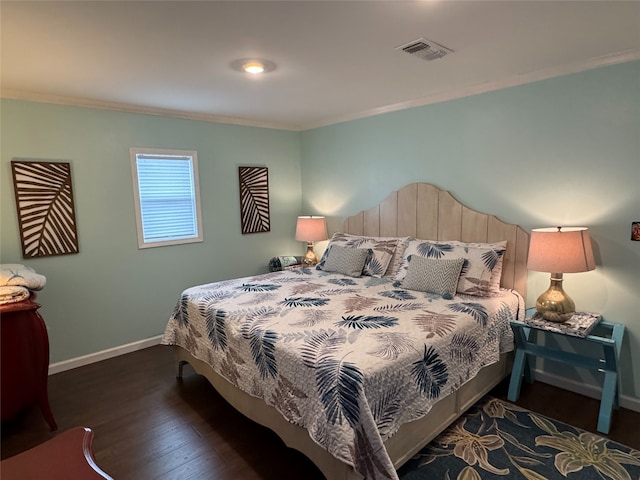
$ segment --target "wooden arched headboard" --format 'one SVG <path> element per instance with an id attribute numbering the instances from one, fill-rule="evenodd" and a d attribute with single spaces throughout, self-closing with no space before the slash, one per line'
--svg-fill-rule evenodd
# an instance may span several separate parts
<path id="1" fill-rule="evenodd" d="M 521 227 L 501 221 L 495 216 L 475 211 L 458 202 L 449 192 L 427 183 L 412 183 L 392 193 L 379 205 L 346 218 L 343 225 L 345 233 L 370 236 L 410 236 L 421 239 L 446 241 L 453 240 L 488 243 L 507 240 L 507 250 L 504 256 L 501 283 L 501 287 L 514 289 L 526 298 L 527 273 L 526 263 L 527 259 L 529 236 Z"/>

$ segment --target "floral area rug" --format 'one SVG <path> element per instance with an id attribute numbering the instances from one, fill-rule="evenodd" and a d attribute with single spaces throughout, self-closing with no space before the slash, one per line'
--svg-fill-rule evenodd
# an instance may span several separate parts
<path id="1" fill-rule="evenodd" d="M 640 452 L 597 435 L 573 427 L 492 397 L 485 397 L 400 469 L 398 473 L 401 480 L 452 480 L 521 479 L 532 480 L 579 479 L 598 480 L 609 479 L 640 480 Z"/>

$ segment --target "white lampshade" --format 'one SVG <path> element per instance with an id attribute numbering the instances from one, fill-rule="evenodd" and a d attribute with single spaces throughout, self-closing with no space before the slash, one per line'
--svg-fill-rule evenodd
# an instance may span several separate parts
<path id="1" fill-rule="evenodd" d="M 589 233 L 587 227 L 556 227 L 554 228 L 545 228 L 533 229 L 531 233 L 527 266 L 530 270 L 553 273 L 574 273 L 590 271 L 595 269 L 595 263 Z"/>
<path id="2" fill-rule="evenodd" d="M 325 217 L 321 216 L 299 216 L 297 220 L 295 238 L 300 241 L 313 242 L 327 239 L 327 231 Z"/>

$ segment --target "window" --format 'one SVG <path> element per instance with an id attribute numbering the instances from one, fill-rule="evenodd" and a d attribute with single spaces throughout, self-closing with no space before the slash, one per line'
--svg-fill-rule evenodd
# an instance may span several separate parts
<path id="1" fill-rule="evenodd" d="M 130 148 L 134 190 L 135 206 L 139 248 L 146 248 L 203 241 L 200 210 L 197 151 L 169 150 Z"/>

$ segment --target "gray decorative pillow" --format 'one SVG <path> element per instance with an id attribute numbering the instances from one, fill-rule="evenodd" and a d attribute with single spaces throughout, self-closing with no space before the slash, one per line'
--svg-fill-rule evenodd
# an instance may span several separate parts
<path id="1" fill-rule="evenodd" d="M 364 266 L 371 249 L 363 249 L 343 247 L 338 245 L 332 245 L 326 258 L 323 270 L 327 272 L 332 272 L 339 273 L 353 277 L 359 277 L 362 275 Z"/>
<path id="2" fill-rule="evenodd" d="M 463 258 L 453 259 L 440 259 L 428 258 L 417 255 L 410 255 L 407 272 L 405 277 L 401 284 L 404 289 L 422 291 L 439 295 L 447 299 L 452 299 L 455 293 L 464 260 Z"/>
<path id="3" fill-rule="evenodd" d="M 338 245 L 343 247 L 356 248 L 371 249 L 371 253 L 367 259 L 362 274 L 379 278 L 385 275 L 398 244 L 399 239 L 394 237 L 380 239 L 376 237 L 366 237 L 336 232 L 332 237 L 320 261 L 316 267 L 319 270 L 325 270 L 325 264 L 330 248 L 334 245 Z"/>

